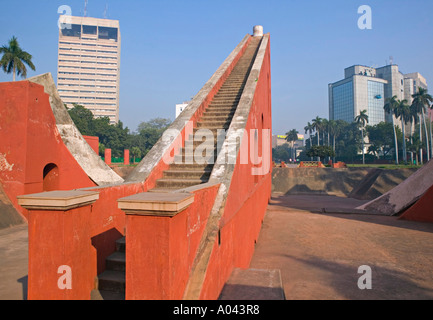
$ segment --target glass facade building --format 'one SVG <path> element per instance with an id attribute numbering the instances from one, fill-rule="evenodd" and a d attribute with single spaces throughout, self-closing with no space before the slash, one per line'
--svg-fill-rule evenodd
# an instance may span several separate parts
<path id="1" fill-rule="evenodd" d="M 355 116 L 354 113 L 354 104 L 353 85 L 353 81 L 349 81 L 349 82 L 336 86 L 332 88 L 333 104 L 333 120 L 343 120 L 348 122 L 352 122 Z"/>
<path id="2" fill-rule="evenodd" d="M 373 81 L 368 81 L 368 106 L 367 113 L 369 117 L 369 125 L 375 125 L 381 122 L 385 122 L 384 101 L 384 84 L 379 82 Z"/>

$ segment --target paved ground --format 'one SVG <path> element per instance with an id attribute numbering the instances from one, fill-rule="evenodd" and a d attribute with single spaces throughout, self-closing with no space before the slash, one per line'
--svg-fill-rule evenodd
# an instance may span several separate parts
<path id="1" fill-rule="evenodd" d="M 28 237 L 27 224 L 22 225 L 0 230 L 0 300 L 20 300 L 27 299 L 28 250 Z"/>
<path id="2" fill-rule="evenodd" d="M 354 208 L 363 202 L 358 200 L 331 196 L 309 195 L 298 195 L 286 196 L 274 194 L 266 216 L 251 264 L 251 270 L 280 270 L 285 297 L 289 300 L 350 299 L 433 299 L 433 224 L 412 222 L 398 220 L 394 217 L 351 214 L 318 214 L 321 208 Z M 0 300 L 26 300 L 28 251 L 27 242 L 27 225 L 0 230 Z M 362 265 L 369 265 L 372 270 L 372 290 L 360 290 L 357 285 L 360 276 L 357 269 Z"/>
<path id="3" fill-rule="evenodd" d="M 433 299 L 433 224 L 412 222 L 399 220 L 395 217 L 352 214 L 329 214 L 311 213 L 323 207 L 353 208 L 359 205 L 362 201 L 331 196 L 303 195 L 284 196 L 274 194 L 266 216 L 250 267 L 257 269 L 280 269 L 285 296 L 287 300 L 321 299 Z M 362 290 L 358 289 L 358 279 L 366 272 L 358 273 L 358 268 L 363 265 L 368 265 L 372 271 L 372 290 Z"/>

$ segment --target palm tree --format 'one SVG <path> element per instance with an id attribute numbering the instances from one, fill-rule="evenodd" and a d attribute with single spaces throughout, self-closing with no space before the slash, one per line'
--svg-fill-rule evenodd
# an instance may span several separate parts
<path id="1" fill-rule="evenodd" d="M 298 139 L 298 133 L 299 133 L 296 129 L 292 129 L 292 130 L 286 133 L 286 141 L 291 142 L 292 154 L 292 159 L 295 159 L 296 157 L 296 155 L 294 153 L 294 144 Z"/>
<path id="2" fill-rule="evenodd" d="M 410 136 L 410 143 L 412 146 L 413 142 L 413 134 L 414 132 L 419 119 L 418 115 L 415 108 L 414 109 L 412 105 L 410 107 L 410 121 L 411 125 Z M 414 148 L 412 148 L 409 150 L 411 154 L 411 162 L 413 165 L 413 152 Z M 416 158 L 418 159 L 418 153 L 416 153 Z M 418 164 L 418 160 L 417 161 Z"/>
<path id="3" fill-rule="evenodd" d="M 322 118 L 321 118 L 318 116 L 316 116 L 316 118 L 312 120 L 312 124 L 313 128 L 316 132 L 317 138 L 317 145 L 320 146 L 320 132 L 322 128 Z M 320 161 L 320 157 L 319 156 L 317 160 Z"/>
<path id="4" fill-rule="evenodd" d="M 22 50 L 20 47 L 16 37 L 13 36 L 9 41 L 8 46 L 2 46 L 0 49 L 0 54 L 4 54 L 3 55 L 0 61 L 0 66 L 7 74 L 13 73 L 13 81 L 17 80 L 16 79 L 16 75 L 20 75 L 24 78 L 26 78 L 27 74 L 26 64 L 35 72 L 35 67 L 32 62 L 32 55 Z"/>
<path id="5" fill-rule="evenodd" d="M 401 100 L 403 101 L 398 100 L 398 106 L 394 109 L 394 113 L 396 118 L 400 118 L 402 126 L 403 140 L 403 160 L 406 164 L 407 162 L 406 144 L 405 129 L 405 125 L 412 119 L 410 106 L 407 104 L 407 100 Z"/>
<path id="6" fill-rule="evenodd" d="M 433 97 L 429 94 L 428 95 L 428 90 L 421 87 L 418 87 L 418 92 L 411 96 L 414 98 L 412 105 L 418 113 L 421 113 L 424 126 L 425 130 L 426 139 L 427 159 L 429 162 L 430 158 L 430 149 L 426 123 L 425 118 L 425 108 L 428 108 L 433 101 Z"/>
<path id="7" fill-rule="evenodd" d="M 334 120 L 329 120 L 328 123 L 328 138 L 330 134 L 333 138 L 333 146 L 334 156 L 335 154 L 335 141 L 336 135 L 338 128 L 337 122 Z M 335 161 L 335 155 L 333 161 L 334 163 Z"/>
<path id="8" fill-rule="evenodd" d="M 314 130 L 312 125 L 309 121 L 307 124 L 308 125 L 304 127 L 305 134 L 309 133 L 307 134 L 309 134 L 310 146 L 311 148 L 312 143 L 311 138 L 311 134 L 313 131 Z"/>
<path id="9" fill-rule="evenodd" d="M 311 135 L 314 129 L 313 130 L 313 125 L 309 122 L 308 121 L 307 126 L 304 127 L 305 134 L 309 133 L 310 149 L 312 146 L 312 140 Z"/>
<path id="10" fill-rule="evenodd" d="M 396 130 L 394 122 L 394 110 L 397 106 L 398 104 L 397 100 L 397 96 L 394 96 L 390 98 L 387 98 L 385 102 L 384 109 L 386 113 L 391 115 L 393 129 L 395 144 L 395 152 L 396 162 L 397 166 L 399 164 L 398 153 L 398 144 Z"/>
<path id="11" fill-rule="evenodd" d="M 364 129 L 367 122 L 368 124 L 368 119 L 367 110 L 364 110 L 360 111 L 359 115 L 355 117 L 355 122 L 359 125 L 361 126 L 362 140 L 362 148 L 363 164 L 365 164 L 365 159 L 364 140 Z"/>
<path id="12" fill-rule="evenodd" d="M 315 130 L 317 135 L 318 143 L 317 145 L 320 145 L 320 132 L 322 128 L 322 121 L 323 119 L 318 116 L 316 116 L 316 118 L 312 120 L 313 131 L 314 130 Z"/>

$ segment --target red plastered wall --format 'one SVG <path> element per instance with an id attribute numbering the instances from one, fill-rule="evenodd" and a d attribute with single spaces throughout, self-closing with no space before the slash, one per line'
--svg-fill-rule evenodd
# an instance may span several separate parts
<path id="1" fill-rule="evenodd" d="M 233 174 L 231 184 L 227 196 L 224 214 L 220 223 L 220 238 L 214 245 L 200 297 L 202 299 L 217 299 L 224 285 L 234 268 L 248 268 L 251 259 L 254 252 L 254 244 L 258 238 L 262 223 L 271 194 L 272 178 L 272 165 L 269 166 L 269 172 L 263 175 L 252 175 L 252 168 L 261 166 L 252 164 L 249 153 L 249 164 L 240 164 L 239 156 Z M 258 129 L 258 136 L 259 150 L 263 150 L 261 129 L 272 129 L 271 102 L 270 48 L 270 47 L 269 42 L 256 89 L 246 128 L 249 137 L 243 137 L 242 144 L 249 144 L 249 151 L 255 134 L 250 135 L 250 129 Z M 272 132 L 269 132 L 269 146 L 268 153 L 270 165 L 272 162 Z M 260 151 L 257 156 L 267 156 Z"/>
<path id="2" fill-rule="evenodd" d="M 42 86 L 28 81 L 21 81 L 17 82 L 0 83 L 0 98 L 0 181 L 3 185 L 5 191 L 17 210 L 27 219 L 27 211 L 17 205 L 17 195 L 44 192 L 44 169 L 47 165 L 54 164 L 58 169 L 56 174 L 50 176 L 51 181 L 49 185 L 57 186 L 59 190 L 66 190 L 85 187 L 90 187 L 95 185 L 80 166 L 64 144 L 57 129 L 55 119 L 49 103 L 49 97 Z"/>
<path id="3" fill-rule="evenodd" d="M 407 220 L 417 221 L 422 222 L 433 222 L 433 185 L 427 191 L 415 204 L 408 209 L 401 215 L 400 219 Z"/>

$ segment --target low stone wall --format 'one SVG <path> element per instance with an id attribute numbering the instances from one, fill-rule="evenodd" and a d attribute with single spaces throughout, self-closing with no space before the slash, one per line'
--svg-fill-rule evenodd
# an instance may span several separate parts
<path id="1" fill-rule="evenodd" d="M 343 196 L 348 196 L 365 200 L 374 199 L 390 190 L 408 178 L 417 169 L 389 169 L 357 168 L 273 168 L 272 192 L 276 193 L 291 194 L 321 194 Z M 373 172 L 379 170 L 376 177 L 368 179 Z"/>

